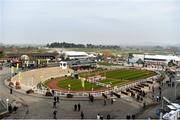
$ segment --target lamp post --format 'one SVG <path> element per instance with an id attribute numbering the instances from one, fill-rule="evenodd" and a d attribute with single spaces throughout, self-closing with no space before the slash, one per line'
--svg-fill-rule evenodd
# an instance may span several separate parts
<path id="1" fill-rule="evenodd" d="M 71 86 L 72 85 L 68 84 L 68 94 L 70 92 Z"/>
<path id="2" fill-rule="evenodd" d="M 94 91 L 94 88 L 92 83 L 92 89 L 90 90 Z"/>
<path id="3" fill-rule="evenodd" d="M 7 112 L 8 110 L 9 99 L 7 97 L 6 101 L 7 105 Z"/>

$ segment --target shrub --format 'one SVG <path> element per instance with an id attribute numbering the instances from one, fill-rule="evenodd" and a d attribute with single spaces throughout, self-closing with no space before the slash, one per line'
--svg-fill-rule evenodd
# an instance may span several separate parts
<path id="1" fill-rule="evenodd" d="M 30 89 L 25 92 L 28 94 L 30 94 L 35 92 L 31 89 Z"/>
<path id="2" fill-rule="evenodd" d="M 73 95 L 71 94 L 67 94 L 67 98 L 73 98 Z"/>
<path id="3" fill-rule="evenodd" d="M 45 95 L 46 96 L 53 96 L 51 92 L 49 91 L 47 91 Z"/>

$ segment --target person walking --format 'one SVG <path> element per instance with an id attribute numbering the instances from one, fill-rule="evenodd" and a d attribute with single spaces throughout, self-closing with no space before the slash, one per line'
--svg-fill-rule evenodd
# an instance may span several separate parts
<path id="1" fill-rule="evenodd" d="M 110 118 L 110 114 L 107 115 L 107 120 L 111 119 Z"/>
<path id="2" fill-rule="evenodd" d="M 97 120 L 100 120 L 100 113 L 98 113 L 97 116 Z"/>
<path id="3" fill-rule="evenodd" d="M 9 113 L 12 113 L 13 109 L 11 103 L 10 105 L 9 103 L 8 108 Z"/>
<path id="4" fill-rule="evenodd" d="M 106 104 L 106 99 L 104 99 L 104 107 Z"/>
<path id="5" fill-rule="evenodd" d="M 132 119 L 134 120 L 135 118 L 135 114 L 132 114 Z"/>
<path id="6" fill-rule="evenodd" d="M 94 96 L 92 94 L 92 104 L 94 101 Z"/>
<path id="7" fill-rule="evenodd" d="M 55 92 L 56 91 L 52 90 L 52 94 L 54 97 Z"/>
<path id="8" fill-rule="evenodd" d="M 54 96 L 54 100 L 56 103 L 57 98 L 56 100 L 56 96 Z"/>
<path id="9" fill-rule="evenodd" d="M 56 118 L 57 110 L 56 109 L 53 111 L 53 116 L 55 120 Z"/>
<path id="10" fill-rule="evenodd" d="M 114 101 L 111 97 L 111 105 L 112 103 L 113 105 Z"/>
<path id="11" fill-rule="evenodd" d="M 60 103 L 60 100 L 58 95 L 57 98 L 56 98 L 58 103 Z"/>
<path id="12" fill-rule="evenodd" d="M 74 107 L 74 111 L 77 111 L 77 105 L 75 103 Z"/>
<path id="13" fill-rule="evenodd" d="M 100 115 L 100 120 L 103 120 L 103 114 Z"/>
<path id="14" fill-rule="evenodd" d="M 78 111 L 82 110 L 81 109 L 81 106 L 79 102 L 78 104 Z"/>
<path id="15" fill-rule="evenodd" d="M 12 87 L 10 87 L 10 93 L 11 95 L 13 90 Z"/>
<path id="16" fill-rule="evenodd" d="M 155 88 L 154 90 L 154 86 L 152 86 L 152 91 L 154 94 Z"/>
<path id="17" fill-rule="evenodd" d="M 83 118 L 84 120 L 84 113 L 82 111 L 80 115 L 82 120 Z"/>
<path id="18" fill-rule="evenodd" d="M 128 114 L 126 117 L 127 120 L 131 119 L 130 118 L 130 115 Z"/>
<path id="19" fill-rule="evenodd" d="M 53 104 L 53 108 L 56 108 L 56 101 L 54 101 Z"/>

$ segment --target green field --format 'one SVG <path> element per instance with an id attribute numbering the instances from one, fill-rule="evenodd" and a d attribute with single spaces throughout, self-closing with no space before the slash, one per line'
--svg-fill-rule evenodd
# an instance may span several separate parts
<path id="1" fill-rule="evenodd" d="M 154 75 L 157 74 L 151 71 L 143 70 L 129 69 L 120 69 L 118 70 L 114 70 L 106 72 L 106 77 L 109 78 L 114 79 L 129 80 L 134 80 L 143 79 Z"/>
<path id="2" fill-rule="evenodd" d="M 134 81 L 137 80 L 147 78 L 156 75 L 156 73 L 151 71 L 144 70 L 130 69 L 118 69 L 109 71 L 100 69 L 98 69 L 92 72 L 88 72 L 80 73 L 80 76 L 85 78 L 87 77 L 94 76 L 98 74 L 103 75 L 101 76 L 106 76 L 106 78 L 105 80 L 101 80 L 100 82 L 106 84 L 111 84 L 111 86 L 120 86 Z M 70 77 L 67 78 L 65 78 L 58 81 L 58 87 L 68 90 L 69 87 L 68 86 L 70 83 L 70 90 L 75 91 L 84 91 L 82 90 L 91 91 L 93 86 L 94 90 L 102 89 L 103 87 L 95 85 L 97 84 L 88 83 L 90 82 L 85 82 L 85 88 L 83 88 L 81 84 L 81 80 L 73 79 Z M 46 86 L 51 81 L 49 80 L 45 82 Z"/>
<path id="3" fill-rule="evenodd" d="M 141 79 L 149 77 L 154 75 L 157 73 L 150 71 L 144 70 L 128 69 L 118 69 L 110 71 L 100 69 L 90 72 L 86 72 L 80 73 L 81 78 L 82 77 L 86 77 L 85 78 L 87 77 L 94 76 L 98 74 L 103 75 L 101 76 L 106 76 L 106 78 L 118 79 L 133 80 Z"/>
<path id="4" fill-rule="evenodd" d="M 68 78 L 70 79 L 61 80 L 58 82 L 58 86 L 61 88 L 66 89 L 68 90 L 69 86 L 68 88 L 69 83 L 71 85 L 70 90 L 77 91 L 84 91 L 82 90 L 91 91 L 92 90 L 92 86 L 95 90 L 103 88 L 100 86 L 98 86 L 94 84 L 87 82 L 85 82 L 85 88 L 83 88 L 81 84 L 81 80 L 74 79 Z"/>
<path id="5" fill-rule="evenodd" d="M 94 76 L 98 74 L 103 75 L 101 76 L 106 76 L 106 79 L 104 80 L 99 81 L 102 83 L 108 84 L 111 84 L 111 86 L 114 86 L 126 84 L 130 82 L 134 82 L 133 81 L 146 78 L 156 75 L 156 73 L 151 71 L 144 70 L 128 69 L 117 69 L 119 70 L 105 71 L 100 70 L 89 73 L 81 73 L 80 76 L 83 77 Z"/>

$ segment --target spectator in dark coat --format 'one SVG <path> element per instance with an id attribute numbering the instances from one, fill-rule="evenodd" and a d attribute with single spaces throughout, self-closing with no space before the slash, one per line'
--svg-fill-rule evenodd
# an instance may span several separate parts
<path id="1" fill-rule="evenodd" d="M 74 107 L 74 111 L 77 111 L 77 105 L 75 103 Z"/>
<path id="2" fill-rule="evenodd" d="M 80 115 L 82 120 L 83 118 L 84 120 L 84 113 L 82 111 Z"/>
<path id="3" fill-rule="evenodd" d="M 82 110 L 81 109 L 81 106 L 79 102 L 78 107 L 78 111 Z"/>
<path id="4" fill-rule="evenodd" d="M 107 120 L 111 119 L 110 118 L 110 114 L 107 115 Z"/>
<path id="5" fill-rule="evenodd" d="M 57 98 L 56 98 L 58 103 L 60 103 L 60 100 L 58 95 Z"/>

